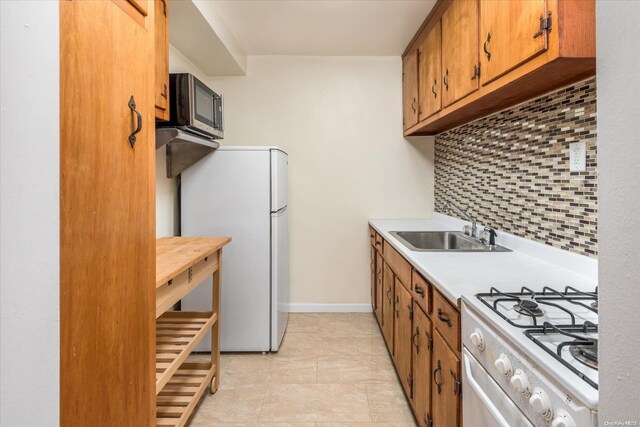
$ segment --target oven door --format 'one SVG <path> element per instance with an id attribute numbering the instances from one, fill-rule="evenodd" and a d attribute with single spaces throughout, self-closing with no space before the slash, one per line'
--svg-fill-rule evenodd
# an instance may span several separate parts
<path id="1" fill-rule="evenodd" d="M 463 366 L 463 427 L 534 427 L 524 414 L 494 380 L 483 367 L 467 349 L 463 348 L 462 360 Z"/>

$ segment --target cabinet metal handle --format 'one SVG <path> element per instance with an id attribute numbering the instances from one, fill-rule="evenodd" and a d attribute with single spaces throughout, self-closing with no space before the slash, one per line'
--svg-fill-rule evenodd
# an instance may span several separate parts
<path id="1" fill-rule="evenodd" d="M 442 309 L 439 308 L 438 310 L 438 314 L 437 315 L 439 320 L 445 323 L 450 327 L 452 327 L 452 323 L 449 317 L 442 312 Z"/>
<path id="2" fill-rule="evenodd" d="M 437 368 L 434 370 L 433 375 L 433 381 L 436 385 L 438 394 L 441 394 L 442 390 L 442 385 L 441 381 L 440 384 L 437 379 L 438 375 L 438 373 L 442 371 L 440 359 L 437 363 Z"/>
<path id="3" fill-rule="evenodd" d="M 449 73 L 448 69 L 446 69 L 445 74 L 443 80 L 443 82 L 447 91 L 448 91 L 449 87 L 448 80 Z"/>
<path id="4" fill-rule="evenodd" d="M 432 92 L 434 96 L 434 98 L 437 98 L 437 94 L 435 90 L 435 88 L 437 84 L 437 80 L 434 80 L 434 83 L 431 88 Z"/>
<path id="5" fill-rule="evenodd" d="M 420 328 L 416 327 L 416 331 L 412 336 L 412 343 L 416 349 L 416 353 L 419 353 L 419 343 L 416 343 L 415 339 L 419 337 L 419 329 Z"/>
<path id="6" fill-rule="evenodd" d="M 137 125 L 135 130 L 130 134 L 128 139 L 132 149 L 134 148 L 137 139 L 136 135 L 141 131 L 143 123 L 142 122 L 142 117 L 140 113 L 136 109 L 136 105 L 135 100 L 133 96 L 131 96 L 128 105 L 132 112 L 136 113 L 137 119 Z"/>
<path id="7" fill-rule="evenodd" d="M 414 284 L 414 291 L 423 298 L 425 297 L 425 290 L 421 288 L 418 284 Z"/>
<path id="8" fill-rule="evenodd" d="M 396 314 L 396 318 L 400 317 L 399 316 L 399 307 L 398 309 L 399 303 L 399 296 L 396 296 L 394 307 L 394 309 Z"/>
<path id="9" fill-rule="evenodd" d="M 414 113 L 416 112 L 416 106 L 415 108 L 416 101 L 414 97 L 413 99 L 413 103 L 412 101 L 411 107 Z"/>
<path id="10" fill-rule="evenodd" d="M 390 295 L 391 289 L 389 288 L 386 293 L 387 298 L 390 303 L 392 301 Z"/>
<path id="11" fill-rule="evenodd" d="M 486 41 L 485 41 L 483 45 L 483 49 L 487 57 L 487 60 L 490 61 L 491 55 L 487 48 L 487 44 L 489 43 L 491 39 L 491 36 L 490 31 L 487 35 Z"/>
<path id="12" fill-rule="evenodd" d="M 161 1 L 163 5 L 163 12 L 164 16 L 167 16 L 167 7 L 166 0 L 161 0 Z"/>
<path id="13" fill-rule="evenodd" d="M 166 99 L 167 99 L 168 95 L 167 85 L 165 83 L 163 86 L 163 92 L 161 94 L 162 97 Z"/>
<path id="14" fill-rule="evenodd" d="M 432 337 L 427 330 L 425 330 L 425 334 L 427 337 L 427 343 L 428 341 L 427 348 L 430 350 L 432 347 L 433 343 L 433 339 Z"/>

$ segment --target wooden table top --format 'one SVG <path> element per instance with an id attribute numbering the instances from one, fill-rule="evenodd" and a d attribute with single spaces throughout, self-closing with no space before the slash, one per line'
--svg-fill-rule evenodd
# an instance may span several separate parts
<path id="1" fill-rule="evenodd" d="M 156 287 L 177 276 L 198 262 L 220 249 L 231 241 L 231 237 L 164 237 L 156 240 Z"/>

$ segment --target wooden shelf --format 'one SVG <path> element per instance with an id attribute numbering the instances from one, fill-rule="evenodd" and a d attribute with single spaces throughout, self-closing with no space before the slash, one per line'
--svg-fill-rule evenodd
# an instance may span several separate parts
<path id="1" fill-rule="evenodd" d="M 211 363 L 184 363 L 173 375 L 159 394 L 156 399 L 156 420 L 157 426 L 184 426 L 189 418 L 208 385 L 210 385 L 214 377 L 216 369 L 215 365 Z"/>
<path id="2" fill-rule="evenodd" d="M 172 376 L 178 372 L 180 367 L 196 346 L 217 321 L 218 313 L 204 312 L 167 312 L 156 320 L 156 395 L 160 394 L 173 381 Z"/>

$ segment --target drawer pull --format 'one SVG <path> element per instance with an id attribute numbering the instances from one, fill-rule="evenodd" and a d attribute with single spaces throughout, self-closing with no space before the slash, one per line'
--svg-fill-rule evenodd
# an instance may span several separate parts
<path id="1" fill-rule="evenodd" d="M 425 290 L 421 288 L 418 284 L 414 284 L 414 291 L 423 298 L 425 297 Z"/>
<path id="2" fill-rule="evenodd" d="M 438 394 L 441 394 L 442 390 L 442 385 L 441 381 L 439 384 L 438 379 L 438 373 L 442 371 L 440 359 L 437 363 L 437 368 L 434 370 L 433 375 L 433 382 L 436 384 L 437 388 Z"/>
<path id="3" fill-rule="evenodd" d="M 399 307 L 398 309 L 399 301 L 399 296 L 396 296 L 394 307 L 395 312 L 396 314 L 396 318 L 400 317 L 399 316 Z"/>
<path id="4" fill-rule="evenodd" d="M 454 369 L 450 369 L 450 371 L 454 384 L 453 391 L 454 395 L 458 395 L 459 392 L 461 392 L 461 383 L 458 379 L 456 373 L 452 370 Z"/>
<path id="5" fill-rule="evenodd" d="M 438 313 L 437 315 L 439 320 L 445 323 L 450 327 L 452 327 L 452 323 L 449 317 L 442 312 L 442 309 L 438 308 Z"/>
<path id="6" fill-rule="evenodd" d="M 389 288 L 386 293 L 387 298 L 390 303 L 392 302 L 390 301 L 392 301 L 390 296 L 391 290 L 390 288 Z"/>
<path id="7" fill-rule="evenodd" d="M 412 336 L 412 343 L 416 349 L 416 353 L 419 354 L 419 343 L 416 343 L 415 339 L 419 337 L 419 327 L 416 326 L 416 331 Z"/>

